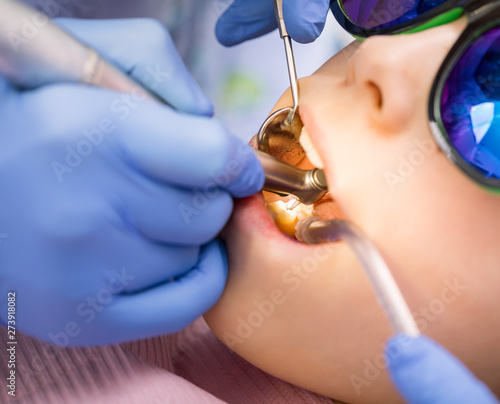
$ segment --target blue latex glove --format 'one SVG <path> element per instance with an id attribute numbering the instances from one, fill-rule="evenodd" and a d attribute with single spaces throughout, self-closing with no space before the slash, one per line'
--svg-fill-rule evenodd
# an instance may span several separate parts
<path id="1" fill-rule="evenodd" d="M 413 338 L 400 334 L 393 337 L 388 341 L 385 351 L 391 377 L 395 385 L 405 401 L 411 404 L 450 404 L 463 403 L 486 404 L 499 404 L 497 400 L 487 387 L 472 374 L 461 362 L 442 347 L 432 340 L 424 336 Z"/>
<path id="2" fill-rule="evenodd" d="M 45 341 L 62 345 L 108 344 L 173 332 L 182 329 L 214 304 L 223 290 L 227 273 L 225 249 L 221 242 L 214 239 L 228 220 L 233 206 L 232 197 L 243 197 L 258 192 L 264 181 L 262 167 L 248 146 L 226 132 L 218 122 L 210 118 L 212 107 L 182 63 L 169 36 L 159 24 L 148 20 L 124 20 L 104 21 L 60 20 L 61 25 L 183 112 L 177 112 L 164 105 L 104 89 L 74 84 L 56 84 L 33 90 L 18 91 L 0 77 L 0 232 L 4 236 L 0 249 L 0 319 L 7 325 L 7 292 L 16 291 L 16 328 Z"/>
<path id="3" fill-rule="evenodd" d="M 216 35 L 220 43 L 226 46 L 231 46 L 266 34 L 277 28 L 277 24 L 274 11 L 274 4 L 272 0 L 235 0 L 219 19 L 216 26 Z M 323 30 L 330 4 L 330 0 L 283 0 L 283 13 L 286 27 L 291 38 L 300 43 L 308 43 L 313 41 L 320 35 Z"/>

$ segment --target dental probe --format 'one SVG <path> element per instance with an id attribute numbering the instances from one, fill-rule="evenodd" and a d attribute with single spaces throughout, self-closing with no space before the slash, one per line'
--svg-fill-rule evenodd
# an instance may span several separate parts
<path id="1" fill-rule="evenodd" d="M 101 58 L 96 51 L 81 43 L 68 33 L 50 21 L 48 17 L 32 8 L 13 0 L 0 0 L 0 74 L 16 85 L 26 88 L 34 88 L 44 85 L 59 82 L 77 82 L 106 88 L 122 92 L 136 92 L 143 97 L 163 102 L 160 98 L 149 92 L 135 82 L 125 74 Z M 27 23 L 31 23 L 32 29 L 37 31 L 27 36 L 26 31 Z"/>
<path id="2" fill-rule="evenodd" d="M 328 192 L 326 179 L 323 170 L 315 168 L 311 170 L 302 170 L 284 162 L 279 159 L 259 150 L 255 150 L 256 155 L 260 161 L 264 169 L 265 175 L 265 182 L 263 190 L 279 194 L 280 195 L 294 195 L 297 199 L 295 206 L 300 202 L 307 205 L 313 204 L 321 199 Z"/>
<path id="3" fill-rule="evenodd" d="M 377 298 L 396 333 L 404 333 L 410 336 L 418 336 L 420 333 L 407 304 L 388 267 L 385 261 L 378 251 L 364 233 L 351 223 L 339 219 L 322 221 L 317 217 L 308 217 L 298 222 L 296 226 L 296 236 L 299 241 L 308 244 L 316 244 L 344 240 L 353 250 L 371 284 Z"/>
<path id="4" fill-rule="evenodd" d="M 292 125 L 294 116 L 298 107 L 298 84 L 293 51 L 290 37 L 285 26 L 283 14 L 283 0 L 274 0 L 274 4 L 275 14 L 278 25 L 280 36 L 284 41 L 285 51 L 288 69 L 291 90 L 293 101 L 293 106 L 286 119 L 283 123 L 285 125 Z"/>

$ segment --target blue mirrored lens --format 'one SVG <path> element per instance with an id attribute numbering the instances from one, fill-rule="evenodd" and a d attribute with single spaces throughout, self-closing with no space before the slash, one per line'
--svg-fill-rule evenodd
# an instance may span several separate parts
<path id="1" fill-rule="evenodd" d="M 442 120 L 451 143 L 462 157 L 486 177 L 493 177 L 500 178 L 500 26 L 488 30 L 475 40 L 461 56 L 455 65 L 446 81 L 441 102 L 441 112 Z"/>
<path id="2" fill-rule="evenodd" d="M 351 21 L 365 29 L 379 29 L 392 27 L 405 22 L 412 20 L 437 6 L 446 2 L 448 0 L 366 0 L 339 0 L 344 11 Z"/>

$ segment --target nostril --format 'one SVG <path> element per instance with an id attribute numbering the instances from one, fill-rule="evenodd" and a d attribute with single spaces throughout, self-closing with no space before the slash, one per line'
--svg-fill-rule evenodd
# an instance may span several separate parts
<path id="1" fill-rule="evenodd" d="M 383 106 L 383 99 L 381 91 L 379 87 L 372 81 L 367 81 L 367 86 L 369 90 L 372 94 L 372 99 L 374 100 L 374 104 L 377 108 L 381 110 Z"/>

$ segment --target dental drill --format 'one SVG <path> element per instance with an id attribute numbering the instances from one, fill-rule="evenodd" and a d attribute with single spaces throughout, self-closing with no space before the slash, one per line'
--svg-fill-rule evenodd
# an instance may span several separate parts
<path id="1" fill-rule="evenodd" d="M 255 152 L 264 169 L 265 175 L 265 182 L 263 190 L 275 193 L 282 196 L 293 195 L 297 200 L 296 204 L 301 203 L 307 205 L 311 205 L 323 198 L 328 191 L 326 180 L 323 170 L 315 168 L 311 170 L 303 170 L 290 165 L 257 149 Z"/>
<path id="2" fill-rule="evenodd" d="M 72 82 L 88 84 L 123 92 L 139 91 L 144 98 L 162 101 L 98 55 L 96 51 L 80 42 L 75 38 L 55 24 L 51 22 L 49 18 L 40 12 L 15 0 L 0 0 L 0 74 L 5 77 L 12 83 L 23 88 L 35 88 L 40 86 L 58 82 Z M 25 21 L 33 21 L 37 30 L 31 37 L 27 38 L 23 31 Z"/>

